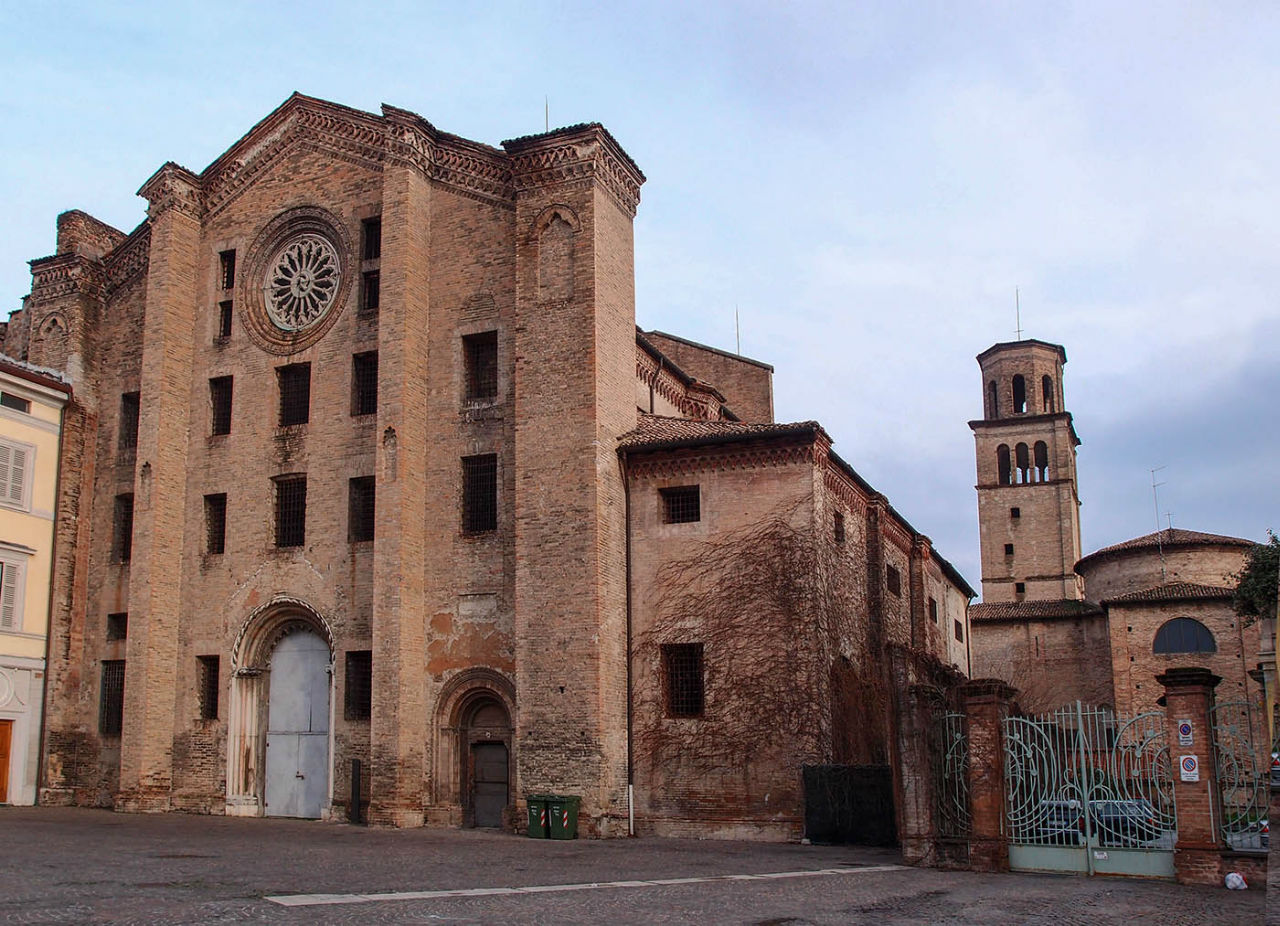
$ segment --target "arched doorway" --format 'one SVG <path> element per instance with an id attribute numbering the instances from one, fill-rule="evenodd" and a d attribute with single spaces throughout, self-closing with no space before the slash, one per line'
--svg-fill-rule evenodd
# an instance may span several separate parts
<path id="1" fill-rule="evenodd" d="M 315 633 L 306 629 L 298 629 L 280 639 L 273 651 L 270 664 L 264 788 L 264 814 L 271 816 L 319 818 L 328 795 L 329 773 L 330 652 L 327 644 Z"/>
<path id="2" fill-rule="evenodd" d="M 505 825 L 504 815 L 510 802 L 510 720 L 503 703 L 491 698 L 479 698 L 467 711 L 463 728 L 463 741 L 466 746 L 464 780 L 472 825 L 479 828 L 497 828 Z"/>
<path id="3" fill-rule="evenodd" d="M 332 733 L 331 712 L 333 638 L 327 622 L 307 604 L 294 598 L 277 597 L 246 618 L 233 648 L 227 754 L 227 815 L 314 817 L 325 817 L 331 804 Z"/>

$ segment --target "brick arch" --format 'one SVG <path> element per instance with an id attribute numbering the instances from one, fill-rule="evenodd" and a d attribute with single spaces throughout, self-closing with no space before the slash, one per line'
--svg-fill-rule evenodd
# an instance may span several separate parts
<path id="1" fill-rule="evenodd" d="M 515 686 L 505 674 L 489 667 L 473 667 L 454 675 L 443 687 L 436 703 L 434 731 L 434 801 L 453 825 L 469 825 L 474 822 L 470 805 L 471 747 L 476 729 L 470 725 L 475 714 L 490 705 L 500 706 L 505 712 L 510 726 L 505 730 L 489 728 L 485 741 L 504 743 L 507 747 L 511 771 L 510 787 L 515 794 L 514 754 Z"/>
<path id="2" fill-rule="evenodd" d="M 467 715 L 477 702 L 487 697 L 500 702 L 514 722 L 515 710 L 515 686 L 503 673 L 487 667 L 476 667 L 460 672 L 443 685 L 437 704 L 436 716 L 438 727 L 456 729 L 465 721 Z"/>
<path id="3" fill-rule="evenodd" d="M 282 637 L 297 630 L 308 629 L 318 634 L 328 645 L 332 656 L 334 649 L 334 635 L 329 621 L 315 608 L 303 600 L 286 596 L 275 596 L 270 601 L 254 610 L 243 623 L 232 646 L 232 666 L 234 672 L 261 671 L 269 660 L 271 652 Z"/>
<path id="4" fill-rule="evenodd" d="M 543 234 L 557 217 L 570 226 L 575 234 L 581 231 L 581 222 L 576 212 L 568 204 L 554 203 L 544 208 L 533 221 L 530 227 L 529 240 L 534 243 Z"/>

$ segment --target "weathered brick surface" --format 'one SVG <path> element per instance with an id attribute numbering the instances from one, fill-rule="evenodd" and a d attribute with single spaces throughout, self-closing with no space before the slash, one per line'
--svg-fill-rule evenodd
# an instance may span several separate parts
<path id="1" fill-rule="evenodd" d="M 773 422 L 772 367 L 758 361 L 734 355 L 659 331 L 648 331 L 645 336 L 685 372 L 698 379 L 712 384 L 725 396 L 727 405 L 742 421 L 759 422 Z"/>

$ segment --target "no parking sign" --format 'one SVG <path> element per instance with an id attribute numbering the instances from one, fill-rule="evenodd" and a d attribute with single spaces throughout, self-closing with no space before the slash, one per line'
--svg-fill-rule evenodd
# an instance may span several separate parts
<path id="1" fill-rule="evenodd" d="M 1193 755 L 1185 755 L 1180 757 L 1180 776 L 1182 781 L 1193 782 L 1198 782 L 1200 779 L 1198 757 Z"/>

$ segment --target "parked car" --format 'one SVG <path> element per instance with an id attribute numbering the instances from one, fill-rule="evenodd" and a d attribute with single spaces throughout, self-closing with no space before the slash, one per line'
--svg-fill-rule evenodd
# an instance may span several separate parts
<path id="1" fill-rule="evenodd" d="M 1105 847 L 1139 847 L 1148 845 L 1162 837 L 1164 831 L 1154 806 L 1145 799 L 1118 799 L 1114 800 L 1099 800 L 1090 802 L 1090 816 L 1093 830 L 1099 845 Z"/>
<path id="2" fill-rule="evenodd" d="M 1280 788 L 1280 752 L 1271 752 L 1270 783 L 1272 788 Z"/>
<path id="3" fill-rule="evenodd" d="M 1040 801 L 1035 823 L 1028 834 L 1028 841 L 1040 845 L 1063 846 L 1076 846 L 1083 845 L 1083 814 L 1080 801 L 1076 800 Z"/>

